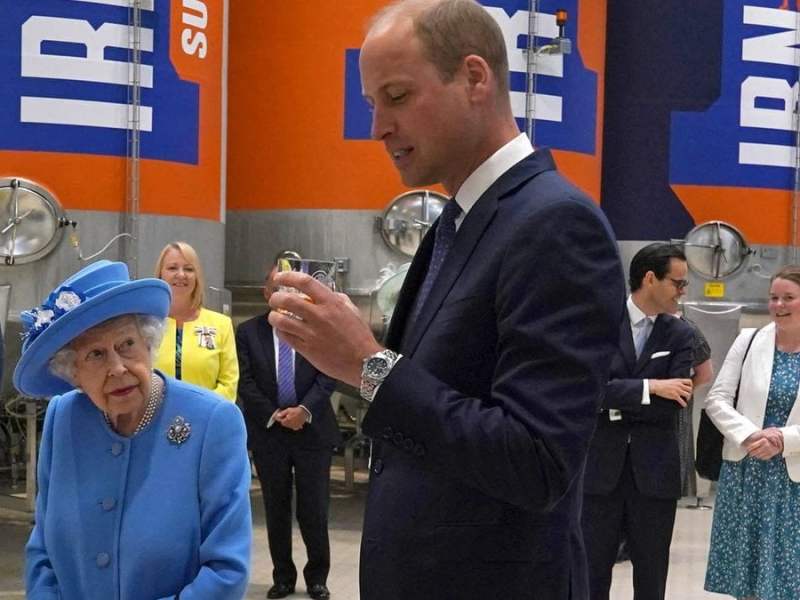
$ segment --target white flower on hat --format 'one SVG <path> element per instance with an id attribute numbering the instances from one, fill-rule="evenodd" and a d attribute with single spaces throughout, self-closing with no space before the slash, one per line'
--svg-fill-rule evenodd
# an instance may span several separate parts
<path id="1" fill-rule="evenodd" d="M 38 309 L 35 314 L 35 320 L 34 327 L 37 329 L 42 328 L 48 326 L 54 317 L 54 311 L 47 309 Z"/>
<path id="2" fill-rule="evenodd" d="M 60 292 L 55 301 L 55 306 L 65 312 L 67 312 L 80 305 L 82 301 L 80 297 L 76 292 L 69 290 L 65 290 Z"/>

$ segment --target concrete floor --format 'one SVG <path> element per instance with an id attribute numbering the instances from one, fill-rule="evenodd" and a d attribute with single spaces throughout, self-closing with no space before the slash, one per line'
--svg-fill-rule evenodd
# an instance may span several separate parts
<path id="1" fill-rule="evenodd" d="M 332 474 L 332 493 L 330 511 L 330 535 L 332 547 L 332 567 L 328 583 L 333 598 L 340 600 L 358 600 L 358 550 L 361 534 L 361 525 L 366 487 L 364 471 L 357 473 L 355 489 L 351 492 L 345 489 L 341 469 L 334 467 Z M 705 571 L 709 533 L 712 516 L 712 511 L 694 511 L 681 508 L 678 512 L 672 547 L 668 594 L 669 600 L 708 600 L 724 598 L 720 595 L 703 592 L 702 585 Z M 0 599 L 24 598 L 22 581 L 23 549 L 30 530 L 29 517 L 23 513 L 0 508 Z M 260 491 L 255 485 L 252 496 L 253 505 L 254 536 L 251 581 L 247 596 L 247 600 L 264 599 L 267 589 L 272 585 L 271 574 L 272 566 L 267 549 L 265 523 Z M 630 563 L 624 563 L 615 568 L 611 599 L 616 600 L 632 599 L 631 570 Z M 294 545 L 296 566 L 301 570 L 305 560 L 304 547 L 295 527 Z M 294 598 L 308 598 L 300 580 Z M 690 504 L 690 500 L 682 500 L 680 506 Z M 491 600 L 514 600 L 510 599 L 486 599 Z"/>

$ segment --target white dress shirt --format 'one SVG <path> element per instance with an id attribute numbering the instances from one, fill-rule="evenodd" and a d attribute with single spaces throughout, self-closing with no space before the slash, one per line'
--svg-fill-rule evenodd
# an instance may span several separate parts
<path id="1" fill-rule="evenodd" d="M 642 321 L 646 319 L 650 320 L 651 324 L 650 332 L 657 316 L 647 316 L 634 302 L 631 295 L 627 301 L 627 310 L 630 321 L 633 341 L 635 348 L 637 331 L 643 326 Z M 648 405 L 651 403 L 648 379 L 643 379 L 642 398 L 642 405 Z M 645 339 L 642 346 L 647 343 Z"/>
<path id="2" fill-rule="evenodd" d="M 457 231 L 469 211 L 492 184 L 516 164 L 534 152 L 531 142 L 525 133 L 521 133 L 499 149 L 468 176 L 455 195 L 455 199 L 462 211 L 461 215 L 456 219 L 456 229 Z"/>

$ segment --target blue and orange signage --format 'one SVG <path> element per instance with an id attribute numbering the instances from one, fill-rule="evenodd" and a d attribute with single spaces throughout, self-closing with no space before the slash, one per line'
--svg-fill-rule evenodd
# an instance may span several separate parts
<path id="1" fill-rule="evenodd" d="M 715 219 L 730 221 L 742 230 L 749 242 L 782 245 L 791 243 L 791 191 L 794 187 L 797 161 L 797 112 L 800 58 L 797 3 L 778 0 L 725 0 L 721 17 L 722 29 L 719 70 L 720 93 L 708 106 L 693 110 L 675 112 L 672 120 L 670 154 L 670 180 L 674 190 L 697 222 Z"/>
<path id="2" fill-rule="evenodd" d="M 536 57 L 536 93 L 533 99 L 535 119 L 535 144 L 583 155 L 585 160 L 598 154 L 598 123 L 602 121 L 598 109 L 602 102 L 599 94 L 604 48 L 596 43 L 602 36 L 597 36 L 598 29 L 602 32 L 603 22 L 596 19 L 590 24 L 581 20 L 582 15 L 603 17 L 602 2 L 593 2 L 594 10 L 582 8 L 589 3 L 576 0 L 543 0 L 534 20 L 537 34 L 535 44 L 540 47 L 549 44 L 559 33 L 556 18 L 557 9 L 566 9 L 569 18 L 566 27 L 566 36 L 572 41 L 573 51 L 568 54 L 539 53 Z M 532 22 L 528 0 L 483 0 L 482 4 L 499 25 L 504 35 L 508 52 L 512 108 L 522 131 L 525 127 L 529 32 Z M 369 139 L 371 117 L 368 106 L 362 98 L 358 66 L 359 49 L 351 48 L 345 52 L 345 77 L 344 138 L 354 140 Z M 594 169 L 596 179 L 586 186 L 595 198 L 599 198 L 599 163 Z M 594 33 L 595 37 L 581 37 L 582 25 Z M 569 173 L 571 164 L 559 159 L 560 167 Z M 578 167 L 575 171 L 583 174 L 585 169 Z"/>
<path id="3" fill-rule="evenodd" d="M 132 33 L 128 0 L 41 0 L 36 2 L 0 1 L 4 35 L 0 48 L 0 130 L 1 173 L 22 175 L 47 185 L 70 208 L 117 210 L 124 205 L 125 177 L 124 159 L 128 151 L 128 132 L 138 112 L 142 165 L 142 211 L 220 219 L 222 122 L 224 1 L 220 0 L 141 0 L 141 26 L 135 39 L 141 53 L 139 111 L 133 111 L 130 84 L 135 73 L 131 57 Z"/>

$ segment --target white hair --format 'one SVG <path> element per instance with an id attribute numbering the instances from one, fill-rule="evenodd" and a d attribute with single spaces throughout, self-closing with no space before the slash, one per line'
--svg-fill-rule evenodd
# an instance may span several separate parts
<path id="1" fill-rule="evenodd" d="M 133 317 L 139 332 L 148 347 L 151 363 L 155 362 L 158 350 L 160 346 L 164 331 L 164 320 L 153 315 L 137 314 L 128 314 L 112 318 L 97 325 L 87 331 L 101 326 L 105 327 L 121 319 Z M 49 362 L 49 369 L 51 373 L 75 386 L 76 358 L 76 352 L 72 347 L 73 340 L 53 355 Z"/>

